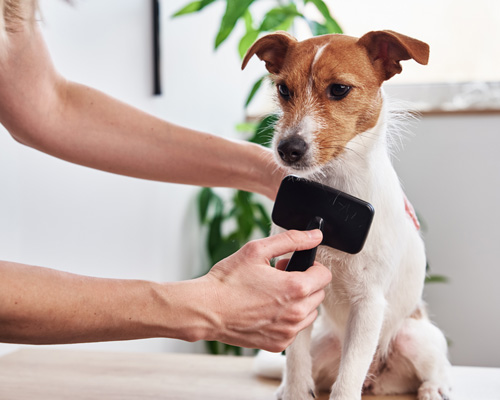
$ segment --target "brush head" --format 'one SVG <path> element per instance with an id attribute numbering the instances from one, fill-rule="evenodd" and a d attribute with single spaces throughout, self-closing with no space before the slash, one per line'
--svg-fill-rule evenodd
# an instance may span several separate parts
<path id="1" fill-rule="evenodd" d="M 368 235 L 374 214 L 374 207 L 367 202 L 333 188 L 295 176 L 287 176 L 283 180 L 279 189 L 272 213 L 272 219 L 275 224 L 285 229 L 307 230 L 311 222 L 319 216 L 323 221 L 323 240 L 321 244 L 352 254 L 356 254 L 361 251 Z"/>

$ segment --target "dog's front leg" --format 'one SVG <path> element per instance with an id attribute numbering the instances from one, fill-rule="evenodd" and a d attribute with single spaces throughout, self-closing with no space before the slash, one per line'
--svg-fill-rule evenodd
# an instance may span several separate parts
<path id="1" fill-rule="evenodd" d="M 365 295 L 352 304 L 346 329 L 339 372 L 337 379 L 333 386 L 330 398 L 330 400 L 360 400 L 362 387 L 364 381 L 376 350 L 383 321 L 386 302 L 382 292 L 380 291 Z"/>
<path id="2" fill-rule="evenodd" d="M 284 377 L 280 387 L 277 393 L 278 400 L 306 400 L 315 398 L 314 390 L 315 388 L 312 376 L 312 362 L 310 352 L 310 346 L 312 325 L 299 333 L 292 344 L 286 349 L 286 369 Z"/>

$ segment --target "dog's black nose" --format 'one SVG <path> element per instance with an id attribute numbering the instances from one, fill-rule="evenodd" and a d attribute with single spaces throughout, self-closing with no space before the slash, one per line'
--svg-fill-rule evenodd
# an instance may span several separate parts
<path id="1" fill-rule="evenodd" d="M 303 157 L 306 152 L 308 148 L 307 144 L 301 137 L 297 136 L 292 136 L 279 142 L 277 150 L 279 155 L 284 162 L 291 164 L 299 161 Z"/>

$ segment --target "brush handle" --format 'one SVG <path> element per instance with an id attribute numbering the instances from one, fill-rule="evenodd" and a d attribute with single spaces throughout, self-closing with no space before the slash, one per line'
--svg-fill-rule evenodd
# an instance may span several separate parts
<path id="1" fill-rule="evenodd" d="M 286 267 L 285 271 L 298 271 L 302 272 L 307 270 L 307 269 L 314 264 L 315 259 L 318 246 L 311 249 L 296 251 L 293 254 Z M 320 217 L 316 217 L 310 221 L 306 229 L 307 230 L 322 229 L 323 225 L 323 219 Z"/>
<path id="2" fill-rule="evenodd" d="M 316 257 L 317 247 L 311 249 L 300 251 L 295 251 L 293 254 L 286 267 L 286 271 L 298 271 L 302 272 L 307 270 L 311 266 L 313 265 Z"/>

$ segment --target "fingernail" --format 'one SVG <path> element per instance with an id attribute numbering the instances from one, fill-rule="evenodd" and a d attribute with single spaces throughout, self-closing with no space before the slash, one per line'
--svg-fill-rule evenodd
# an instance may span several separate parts
<path id="1" fill-rule="evenodd" d="M 310 238 L 316 240 L 321 238 L 322 237 L 322 233 L 321 230 L 317 229 L 313 229 L 315 230 L 307 231 L 306 232 Z"/>

